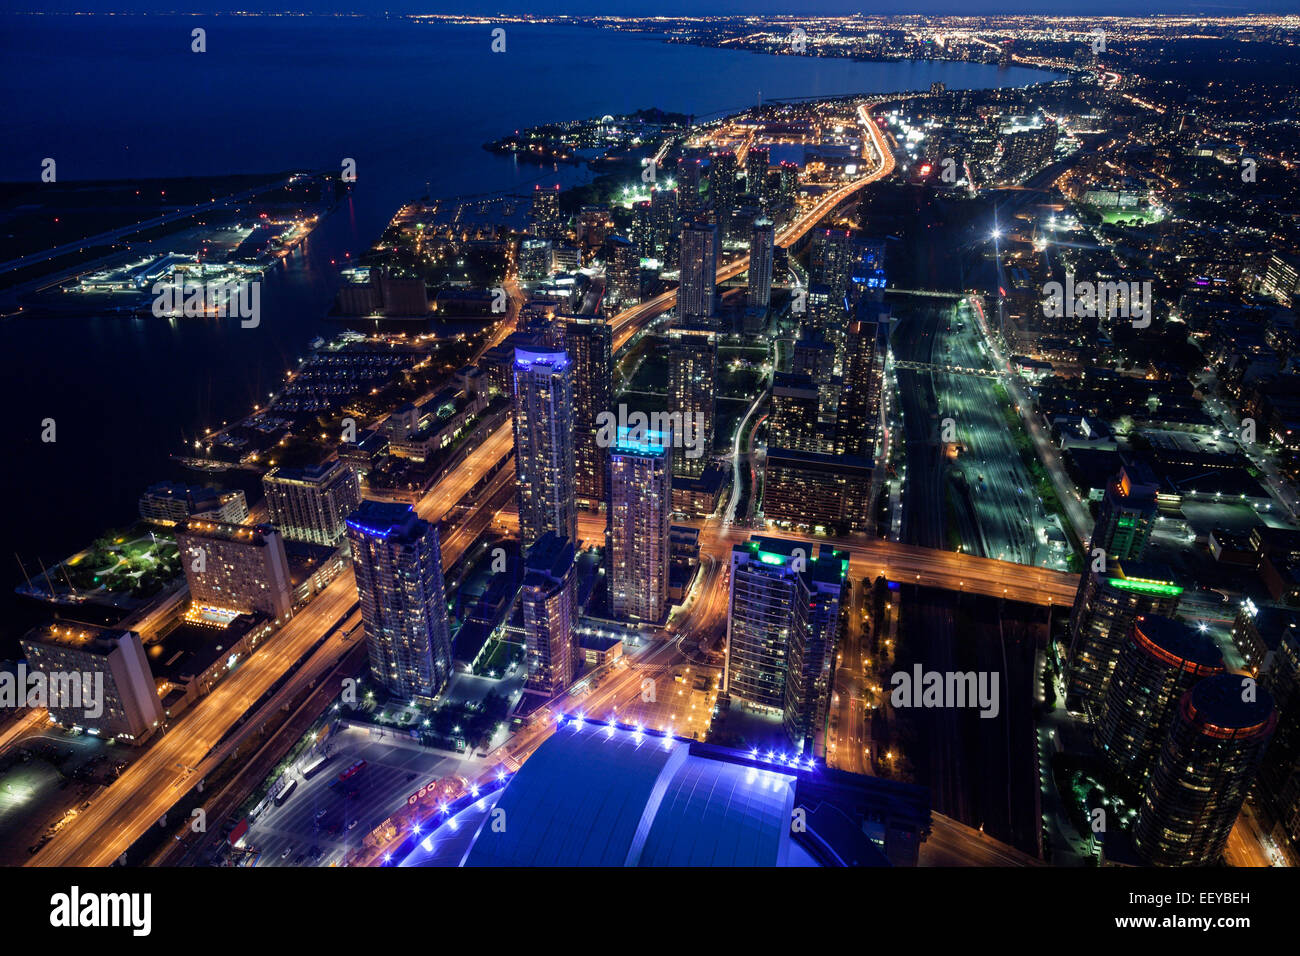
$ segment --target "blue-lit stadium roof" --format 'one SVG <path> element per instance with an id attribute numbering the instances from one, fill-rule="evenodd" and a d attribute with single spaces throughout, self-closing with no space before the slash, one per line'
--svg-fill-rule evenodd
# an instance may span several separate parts
<path id="1" fill-rule="evenodd" d="M 422 839 L 401 865 L 532 866 L 750 866 L 815 865 L 814 860 L 789 837 L 797 776 L 790 772 L 693 752 L 691 742 L 582 720 L 568 720 L 538 749 L 502 790 L 481 799 Z"/>

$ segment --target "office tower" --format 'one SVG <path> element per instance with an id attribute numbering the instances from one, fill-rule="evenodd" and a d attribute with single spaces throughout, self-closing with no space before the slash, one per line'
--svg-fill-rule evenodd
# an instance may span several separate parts
<path id="1" fill-rule="evenodd" d="M 46 690 L 45 706 L 52 718 L 65 727 L 82 727 L 103 737 L 138 744 L 148 738 L 163 718 L 157 687 L 137 633 L 66 622 L 57 622 L 32 629 L 19 641 L 27 662 L 28 678 L 20 689 L 25 695 L 30 689 L 31 675 L 41 673 Z"/>
<path id="2" fill-rule="evenodd" d="M 575 555 L 573 542 L 549 530 L 528 550 L 525 560 L 525 572 L 520 598 L 522 608 L 528 671 L 527 687 L 549 697 L 561 692 L 571 683 L 574 673 L 574 628 L 577 617 L 575 593 Z"/>
<path id="3" fill-rule="evenodd" d="M 548 278 L 553 272 L 553 240 L 542 238 L 525 238 L 520 243 L 518 257 L 518 266 L 520 278 L 529 281 L 538 281 Z"/>
<path id="4" fill-rule="evenodd" d="M 443 690 L 451 674 L 452 654 L 438 527 L 419 518 L 410 505 L 366 500 L 347 521 L 358 594 L 362 610 L 371 676 L 393 694 L 403 698 L 433 699 Z"/>
<path id="5" fill-rule="evenodd" d="M 1094 529 L 1091 544 L 1092 550 L 1103 549 L 1107 560 L 1141 559 L 1144 554 L 1157 518 L 1157 482 L 1149 467 L 1139 462 L 1125 462 L 1120 471 L 1107 486 Z"/>
<path id="6" fill-rule="evenodd" d="M 1186 623 L 1158 615 L 1148 615 L 1132 623 L 1128 637 L 1120 650 L 1094 730 L 1094 743 L 1119 780 L 1125 781 L 1137 791 L 1153 768 L 1160 749 L 1166 738 L 1177 706 L 1186 691 L 1202 679 L 1224 672 L 1222 654 L 1211 637 Z"/>
<path id="7" fill-rule="evenodd" d="M 631 435 L 621 428 L 609 455 L 610 487 L 608 556 L 610 607 L 614 617 L 656 622 L 663 620 L 669 609 L 668 599 L 670 543 L 669 531 L 672 506 L 672 436 L 658 431 L 649 431 L 643 435 Z"/>
<path id="8" fill-rule="evenodd" d="M 823 228 L 814 230 L 812 234 L 812 249 L 810 255 L 810 282 L 826 285 L 834 296 L 842 296 L 848 289 L 853 253 L 853 236 L 848 230 Z"/>
<path id="9" fill-rule="evenodd" d="M 884 362 L 888 339 L 888 322 L 874 322 L 859 318 L 849 325 L 847 340 L 843 381 L 839 394 L 836 450 L 840 454 L 863 459 L 869 463 L 874 462 L 876 443 L 880 432 L 881 402 Z"/>
<path id="10" fill-rule="evenodd" d="M 1083 574 L 1071 613 L 1066 704 L 1071 711 L 1085 714 L 1097 722 L 1116 660 L 1134 622 L 1141 616 L 1151 615 L 1174 616 L 1182 590 L 1166 567 L 1138 563 L 1140 562 L 1108 562 L 1106 570 L 1096 571 L 1089 567 Z"/>
<path id="11" fill-rule="evenodd" d="M 820 697 L 827 688 L 828 651 L 835 645 L 839 600 L 846 564 L 843 554 L 826 549 L 814 558 L 814 545 L 803 541 L 754 536 L 747 543 L 735 545 L 732 551 L 724 689 L 732 697 L 761 712 L 780 714 L 789 737 L 801 750 L 811 742 L 817 715 L 825 711 Z"/>
<path id="12" fill-rule="evenodd" d="M 711 456 L 714 438 L 716 380 L 717 376 L 717 339 L 712 333 L 675 331 L 669 334 L 668 356 L 669 372 L 668 381 L 669 413 L 679 413 L 684 424 L 703 422 L 699 435 L 685 435 L 679 444 L 684 450 L 673 458 L 675 474 L 687 477 L 700 477 Z M 686 449 L 686 438 L 696 438 L 699 455 L 691 458 Z"/>
<path id="13" fill-rule="evenodd" d="M 612 330 L 605 318 L 596 316 L 575 316 L 564 319 L 564 348 L 572 364 L 574 479 L 575 495 L 585 507 L 598 508 L 606 502 L 606 450 L 597 443 L 597 420 L 600 413 L 612 410 Z"/>
<path id="14" fill-rule="evenodd" d="M 1146 782 L 1133 832 L 1135 850 L 1150 863 L 1162 866 L 1208 866 L 1218 861 L 1254 779 L 1277 720 L 1271 695 L 1251 679 L 1226 673 L 1203 679 L 1181 697 L 1168 737 L 1159 754 L 1155 767 Z"/>
<path id="15" fill-rule="evenodd" d="M 677 304 L 679 320 L 683 325 L 710 324 L 714 318 L 718 244 L 717 228 L 712 224 L 694 222 L 686 224 L 681 233 L 680 254 L 680 279 Z"/>
<path id="16" fill-rule="evenodd" d="M 1278 724 L 1260 770 L 1258 792 L 1269 815 L 1283 835 L 1293 843 L 1300 844 L 1300 629 L 1293 623 L 1283 631 L 1260 679 L 1274 699 L 1278 715 Z"/>
<path id="17" fill-rule="evenodd" d="M 772 221 L 766 218 L 760 218 L 754 222 L 749 250 L 748 293 L 747 302 L 750 308 L 767 310 L 770 304 L 773 275 L 774 245 L 775 230 Z"/>
<path id="18" fill-rule="evenodd" d="M 833 447 L 826 447 L 818 427 L 820 395 L 817 385 L 810 377 L 778 372 L 773 375 L 767 443 L 768 447 L 815 453 L 833 452 Z"/>
<path id="19" fill-rule="evenodd" d="M 574 484 L 575 474 L 571 364 L 567 353 L 559 348 L 520 348 L 515 351 L 514 378 L 514 431 L 520 534 L 522 547 L 528 548 L 549 529 L 573 541 L 577 541 Z"/>
<path id="20" fill-rule="evenodd" d="M 533 231 L 535 235 L 545 238 L 556 238 L 562 230 L 562 220 L 559 205 L 560 186 L 556 183 L 553 188 L 543 188 L 539 185 L 535 185 L 532 207 Z"/>
<path id="21" fill-rule="evenodd" d="M 356 473 L 349 464 L 337 460 L 304 468 L 274 468 L 263 476 L 263 488 L 271 521 L 280 531 L 286 540 L 333 546 L 346 536 L 346 519 L 361 503 L 360 483 Z"/>
<path id="22" fill-rule="evenodd" d="M 606 276 L 604 311 L 611 314 L 625 309 L 640 302 L 640 265 L 639 256 L 633 242 L 624 236 L 614 235 L 608 239 L 609 255 Z"/>
<path id="23" fill-rule="evenodd" d="M 292 605 L 292 587 L 283 539 L 279 531 L 268 525 L 246 526 L 193 518 L 177 526 L 176 537 L 180 558 L 186 574 L 193 608 L 231 617 L 246 613 L 263 613 L 279 621 L 289 618 Z"/>
<path id="24" fill-rule="evenodd" d="M 766 449 L 761 508 L 763 518 L 789 526 L 846 533 L 868 529 L 871 523 L 870 508 L 872 464 L 858 457 L 802 452 L 773 446 Z"/>

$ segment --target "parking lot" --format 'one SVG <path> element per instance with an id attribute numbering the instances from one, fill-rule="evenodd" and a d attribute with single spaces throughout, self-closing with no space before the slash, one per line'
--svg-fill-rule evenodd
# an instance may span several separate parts
<path id="1" fill-rule="evenodd" d="M 340 862 L 369 832 L 402 807 L 413 792 L 433 781 L 453 774 L 471 776 L 482 772 L 482 761 L 425 748 L 392 733 L 348 727 L 331 735 L 332 757 L 310 780 L 304 780 L 297 768 L 290 772 L 298 784 L 282 806 L 269 805 L 253 823 L 243 842 L 258 849 L 257 866 L 328 865 Z M 366 765 L 345 783 L 338 783 L 339 775 L 363 759 Z"/>

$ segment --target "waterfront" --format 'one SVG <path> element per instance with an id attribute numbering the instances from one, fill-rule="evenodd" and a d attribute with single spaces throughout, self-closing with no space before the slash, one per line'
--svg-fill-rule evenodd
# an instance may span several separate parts
<path id="1" fill-rule="evenodd" d="M 44 156 L 58 156 L 60 179 L 195 175 L 305 167 L 336 168 L 344 156 L 357 159 L 358 182 L 352 194 L 283 265 L 267 274 L 262 300 L 265 319 L 255 330 L 217 323 L 75 316 L 0 324 L 4 393 L 24 468 L 6 470 L 2 492 L 16 506 L 7 527 L 1 608 L 15 612 L 11 587 L 21 579 L 13 553 L 47 562 L 83 545 L 108 526 L 129 523 L 143 487 L 176 472 L 167 459 L 185 436 L 244 414 L 276 387 L 312 338 L 338 329 L 324 319 L 344 257 L 364 250 L 402 202 L 426 192 L 441 196 L 530 188 L 534 181 L 573 183 L 589 177 L 583 168 L 564 167 L 553 173 L 486 153 L 482 143 L 527 125 L 658 106 L 702 116 L 742 108 L 758 99 L 924 88 L 939 80 L 951 88 L 1020 85 L 1045 77 L 1034 71 L 952 63 L 871 63 L 751 54 L 664 43 L 654 36 L 565 27 L 510 27 L 507 70 L 489 50 L 488 28 L 420 25 L 403 19 L 211 17 L 201 69 L 187 42 L 195 17 L 6 17 L 0 41 L 8 66 L 1 79 L 12 143 L 0 161 L 0 179 L 34 177 Z M 58 442 L 40 442 L 40 422 L 49 417 L 58 423 Z M 24 615 L 7 612 L 0 637 L 13 638 Z M 601 83 L 575 82 L 574 62 Z"/>

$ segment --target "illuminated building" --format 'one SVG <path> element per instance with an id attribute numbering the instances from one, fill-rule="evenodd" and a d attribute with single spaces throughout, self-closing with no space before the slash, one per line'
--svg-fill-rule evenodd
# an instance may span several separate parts
<path id="1" fill-rule="evenodd" d="M 237 525 L 197 518 L 192 518 L 177 526 L 176 541 L 189 586 L 192 608 L 205 608 L 233 617 L 243 613 L 261 612 L 281 623 L 289 618 L 292 605 L 292 585 L 282 535 L 270 525 Z"/>
<path id="2" fill-rule="evenodd" d="M 820 392 L 815 382 L 810 377 L 778 372 L 773 377 L 767 443 L 770 447 L 813 453 L 824 453 L 832 450 L 824 440 L 819 428 Z"/>
<path id="3" fill-rule="evenodd" d="M 1091 547 L 1104 549 L 1106 559 L 1125 560 L 1142 558 L 1157 518 L 1157 481 L 1147 465 L 1126 462 L 1119 473 L 1107 486 L 1092 536 Z"/>
<path id="4" fill-rule="evenodd" d="M 358 594 L 367 642 L 370 674 L 391 693 L 405 699 L 431 700 L 443 690 L 451 674 L 451 644 L 438 527 L 419 518 L 410 505 L 366 500 L 347 521 Z"/>
<path id="5" fill-rule="evenodd" d="M 1277 720 L 1271 695 L 1248 678 L 1222 673 L 1200 681 L 1180 699 L 1166 742 L 1146 783 L 1133 832 L 1135 850 L 1149 863 L 1162 866 L 1208 866 L 1218 862 L 1258 770 Z"/>
<path id="6" fill-rule="evenodd" d="M 400 867 L 550 866 L 571 867 L 827 867 L 916 865 L 920 846 L 930 833 L 929 793 L 925 787 L 837 771 L 785 752 L 729 749 L 640 728 L 616 726 L 576 715 L 561 715 L 553 732 L 517 772 L 481 789 L 476 788 L 435 813 L 393 848 L 392 859 Z"/>
<path id="7" fill-rule="evenodd" d="M 734 546 L 732 552 L 724 690 L 732 697 L 760 711 L 781 715 L 788 738 L 803 752 L 811 747 L 828 688 L 827 653 L 835 644 L 838 626 L 838 602 L 847 566 L 844 554 L 825 547 L 816 558 L 811 542 L 755 536 L 746 543 Z"/>
<path id="8" fill-rule="evenodd" d="M 1066 703 L 1070 711 L 1088 714 L 1095 722 L 1106 696 L 1107 686 L 1124 643 L 1134 622 L 1143 615 L 1173 616 L 1183 591 L 1167 568 L 1134 562 L 1110 561 L 1104 571 L 1085 570 L 1072 610 L 1069 629 L 1070 638 Z"/>
<path id="9" fill-rule="evenodd" d="M 669 533 L 672 508 L 672 436 L 657 432 L 630 437 L 625 429 L 620 429 L 617 442 L 609 452 L 610 495 L 608 556 L 610 607 L 614 617 L 656 622 L 663 620 L 669 609 L 670 538 Z"/>
<path id="10" fill-rule="evenodd" d="M 204 517 L 224 522 L 238 524 L 246 520 L 248 512 L 245 495 L 242 490 L 220 492 L 212 488 L 194 487 L 172 482 L 160 482 L 148 487 L 138 500 L 139 514 L 143 520 L 165 527 L 172 527 L 190 517 Z"/>
<path id="11" fill-rule="evenodd" d="M 749 307 L 766 311 L 770 305 L 774 257 L 774 225 L 770 219 L 760 218 L 753 223 L 749 251 L 748 287 L 747 300 Z"/>
<path id="12" fill-rule="evenodd" d="M 812 231 L 812 249 L 810 255 L 810 281 L 815 284 L 825 284 L 833 296 L 842 297 L 848 289 L 854 246 L 852 235 L 848 230 L 822 228 Z"/>
<path id="13" fill-rule="evenodd" d="M 1278 724 L 1260 770 L 1258 792 L 1268 815 L 1282 833 L 1295 845 L 1300 845 L 1300 629 L 1293 622 L 1281 632 L 1276 648 L 1269 657 L 1269 666 L 1261 673 L 1260 681 L 1274 698 L 1278 716 Z"/>
<path id="14" fill-rule="evenodd" d="M 668 384 L 669 412 L 680 413 L 682 422 L 703 421 L 703 432 L 699 437 L 701 453 L 695 458 L 684 453 L 674 456 L 674 473 L 687 477 L 700 477 L 712 455 L 715 421 L 715 396 L 717 372 L 717 341 L 713 333 L 673 331 L 669 336 L 668 353 Z"/>
<path id="15" fill-rule="evenodd" d="M 885 356 L 888 346 L 888 321 L 874 322 L 859 318 L 849 325 L 845 351 L 843 382 L 838 401 L 836 450 L 839 454 L 862 459 L 869 463 L 874 462 L 876 445 L 881 426 L 883 377 Z"/>
<path id="16" fill-rule="evenodd" d="M 718 235 L 716 226 L 706 223 L 690 222 L 681 231 L 680 253 L 680 278 L 677 302 L 679 320 L 684 325 L 710 325 L 714 320 L 718 246 Z"/>
<path id="17" fill-rule="evenodd" d="M 867 529 L 870 525 L 869 507 L 872 470 L 870 462 L 854 456 L 830 455 L 769 447 L 766 454 L 761 506 L 764 518 L 801 528 L 836 530 L 846 533 Z"/>
<path id="18" fill-rule="evenodd" d="M 525 574 L 520 594 L 528 668 L 527 687 L 548 697 L 562 692 L 572 680 L 574 672 L 574 625 L 576 620 L 574 547 L 571 541 L 548 531 L 528 550 L 525 561 Z"/>
<path id="19" fill-rule="evenodd" d="M 532 206 L 533 228 L 535 235 L 545 238 L 556 238 L 562 231 L 563 223 L 559 206 L 560 187 L 557 183 L 553 188 L 544 189 L 539 185 L 535 185 Z"/>
<path id="20" fill-rule="evenodd" d="M 636 248 L 630 240 L 622 236 L 614 235 L 609 238 L 607 246 L 610 250 L 609 263 L 606 269 L 606 287 L 603 308 L 606 313 L 618 312 L 640 302 L 640 262 Z"/>
<path id="21" fill-rule="evenodd" d="M 149 737 L 163 718 L 157 687 L 137 633 L 74 623 L 54 623 L 32 629 L 19 641 L 29 668 L 27 686 L 17 686 L 27 702 L 33 674 L 39 674 L 46 687 L 45 700 L 41 704 L 55 721 L 66 727 L 79 727 L 104 738 L 139 744 Z"/>
<path id="22" fill-rule="evenodd" d="M 767 175 L 770 163 L 770 152 L 767 148 L 757 147 L 751 147 L 747 152 L 745 161 L 746 175 L 746 191 L 759 198 L 765 208 L 768 204 L 769 198 L 769 192 L 767 184 Z"/>
<path id="23" fill-rule="evenodd" d="M 525 238 L 520 243 L 518 257 L 518 269 L 520 277 L 527 281 L 536 281 L 548 278 L 554 273 L 553 260 L 552 240 L 540 238 Z"/>
<path id="24" fill-rule="evenodd" d="M 1148 615 L 1133 623 L 1115 664 L 1094 731 L 1094 741 L 1117 778 L 1139 788 L 1151 770 L 1173 720 L 1174 712 L 1184 693 L 1201 679 L 1224 672 L 1222 655 L 1212 638 L 1188 624 L 1158 615 Z"/>
<path id="25" fill-rule="evenodd" d="M 299 469 L 275 468 L 263 476 L 262 483 L 271 520 L 287 540 L 334 546 L 346 535 L 346 519 L 361 503 L 360 481 L 350 465 L 340 460 Z"/>
<path id="26" fill-rule="evenodd" d="M 572 363 L 574 485 L 576 497 L 585 507 L 598 508 L 606 502 L 606 450 L 597 444 L 597 418 L 603 412 L 612 410 L 612 330 L 606 319 L 598 316 L 572 316 L 563 320 L 564 348 Z"/>
<path id="27" fill-rule="evenodd" d="M 516 348 L 514 366 L 514 439 L 521 545 L 527 549 L 549 530 L 576 542 L 576 497 L 574 491 L 575 468 L 571 363 L 566 352 L 557 348 Z"/>

